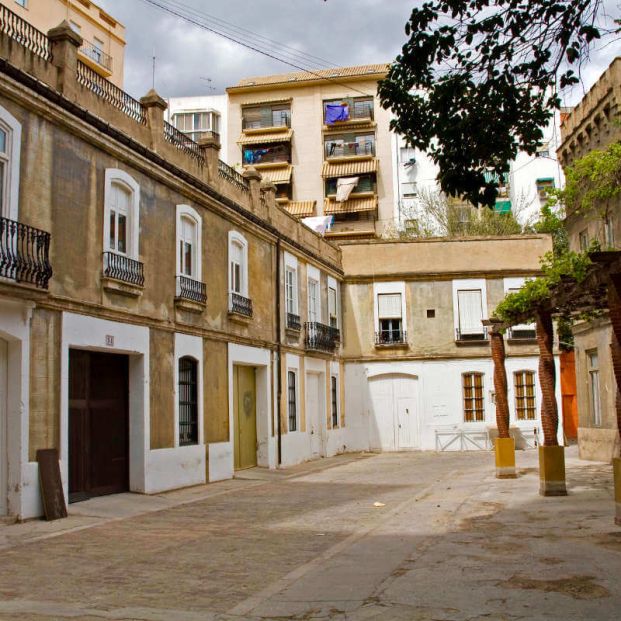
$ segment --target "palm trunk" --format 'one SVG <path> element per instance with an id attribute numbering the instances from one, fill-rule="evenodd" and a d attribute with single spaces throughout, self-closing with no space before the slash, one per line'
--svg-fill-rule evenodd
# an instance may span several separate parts
<path id="1" fill-rule="evenodd" d="M 507 391 L 507 376 L 505 366 L 505 352 L 504 339 L 502 333 L 491 330 L 491 350 L 494 367 L 494 381 L 496 408 L 496 419 L 499 438 L 510 438 L 509 429 L 510 418 Z"/>
<path id="2" fill-rule="evenodd" d="M 558 410 L 555 391 L 556 375 L 553 348 L 553 325 L 551 312 L 538 311 L 536 317 L 536 324 L 537 340 L 540 354 L 539 365 L 539 380 L 542 394 L 541 421 L 544 437 L 544 446 L 558 446 L 557 434 L 558 426 Z"/>

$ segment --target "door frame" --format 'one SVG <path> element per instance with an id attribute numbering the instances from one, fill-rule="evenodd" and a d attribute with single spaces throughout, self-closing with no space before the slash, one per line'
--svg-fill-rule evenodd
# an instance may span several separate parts
<path id="1" fill-rule="evenodd" d="M 307 405 L 308 401 L 308 375 L 313 374 L 318 376 L 318 385 L 319 389 L 318 402 L 318 420 L 320 435 L 320 457 L 326 457 L 327 437 L 328 428 L 327 425 L 327 415 L 328 411 L 327 400 L 327 380 L 330 370 L 330 362 L 323 359 L 318 359 L 307 356 L 304 360 L 304 404 L 306 431 L 309 437 L 309 454 L 312 458 L 311 421 Z"/>

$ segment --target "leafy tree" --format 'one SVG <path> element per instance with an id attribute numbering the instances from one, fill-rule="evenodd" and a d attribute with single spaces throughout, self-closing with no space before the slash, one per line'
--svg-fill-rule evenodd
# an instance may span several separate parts
<path id="1" fill-rule="evenodd" d="M 532 155 L 543 138 L 542 130 L 560 105 L 557 90 L 578 82 L 577 67 L 586 56 L 592 42 L 613 29 L 598 26 L 602 0 L 429 0 L 413 10 L 406 28 L 407 41 L 379 87 L 379 94 L 383 107 L 392 109 L 396 116 L 392 126 L 409 144 L 429 153 L 438 166 L 441 189 L 449 196 L 462 196 L 475 205 L 493 206 L 497 192 L 497 182 L 484 176 L 485 171 L 493 171 L 498 179 L 509 170 L 509 163 L 520 149 Z"/>

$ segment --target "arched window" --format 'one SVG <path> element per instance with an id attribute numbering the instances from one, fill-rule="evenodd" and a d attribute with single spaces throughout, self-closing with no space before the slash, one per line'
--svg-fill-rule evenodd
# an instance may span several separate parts
<path id="1" fill-rule="evenodd" d="M 19 177 L 20 169 L 21 124 L 8 111 L 0 106 L 0 215 L 13 220 L 18 220 Z"/>
<path id="2" fill-rule="evenodd" d="M 464 413 L 464 422 L 483 422 L 485 419 L 484 400 L 483 373 L 477 372 L 469 372 L 462 375 Z"/>
<path id="3" fill-rule="evenodd" d="M 108 250 L 121 254 L 128 254 L 128 232 L 130 227 L 131 215 L 131 190 L 123 184 L 115 181 L 111 183 L 109 203 L 109 223 Z"/>
<path id="4" fill-rule="evenodd" d="M 104 211 L 104 251 L 127 256 L 133 259 L 138 259 L 139 253 L 139 186 L 133 178 L 122 170 L 114 169 L 106 169 L 105 178 Z"/>
<path id="5" fill-rule="evenodd" d="M 244 236 L 232 230 L 229 234 L 229 292 L 248 297 L 248 276 L 247 253 L 247 243 Z"/>
<path id="6" fill-rule="evenodd" d="M 179 359 L 178 380 L 179 433 L 179 446 L 198 444 L 199 435 L 198 416 L 198 362 L 193 358 L 186 356 Z"/>
<path id="7" fill-rule="evenodd" d="M 192 207 L 185 205 L 177 205 L 177 275 L 201 281 L 201 227 L 202 221 L 198 213 Z"/>
<path id="8" fill-rule="evenodd" d="M 535 420 L 537 416 L 536 411 L 535 384 L 535 373 L 531 370 L 521 370 L 514 372 L 515 399 L 516 407 L 516 416 L 517 420 Z"/>

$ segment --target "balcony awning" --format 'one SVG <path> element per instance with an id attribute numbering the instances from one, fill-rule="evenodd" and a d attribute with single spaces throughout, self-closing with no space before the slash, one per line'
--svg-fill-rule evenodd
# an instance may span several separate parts
<path id="1" fill-rule="evenodd" d="M 364 160 L 359 160 L 340 162 L 323 161 L 322 176 L 326 178 L 357 176 L 362 174 L 377 173 L 378 167 L 378 159 L 366 159 Z"/>
<path id="2" fill-rule="evenodd" d="M 241 136 L 237 143 L 241 145 L 287 142 L 291 140 L 293 132 L 293 130 L 289 128 L 286 132 L 270 133 L 265 133 L 246 135 Z"/>
<path id="3" fill-rule="evenodd" d="M 309 217 L 315 215 L 315 209 L 316 201 L 292 201 L 282 206 L 289 214 L 295 217 Z"/>
<path id="4" fill-rule="evenodd" d="M 289 184 L 291 181 L 292 169 L 293 169 L 291 165 L 283 168 L 267 169 L 261 168 L 259 171 L 262 176 L 262 181 L 270 182 L 276 185 L 281 184 Z"/>
<path id="5" fill-rule="evenodd" d="M 348 200 L 340 203 L 328 198 L 325 200 L 324 207 L 324 213 L 327 215 L 331 215 L 351 213 L 373 211 L 377 209 L 378 203 L 377 196 L 369 196 L 371 197 L 355 198 L 351 198 Z"/>

